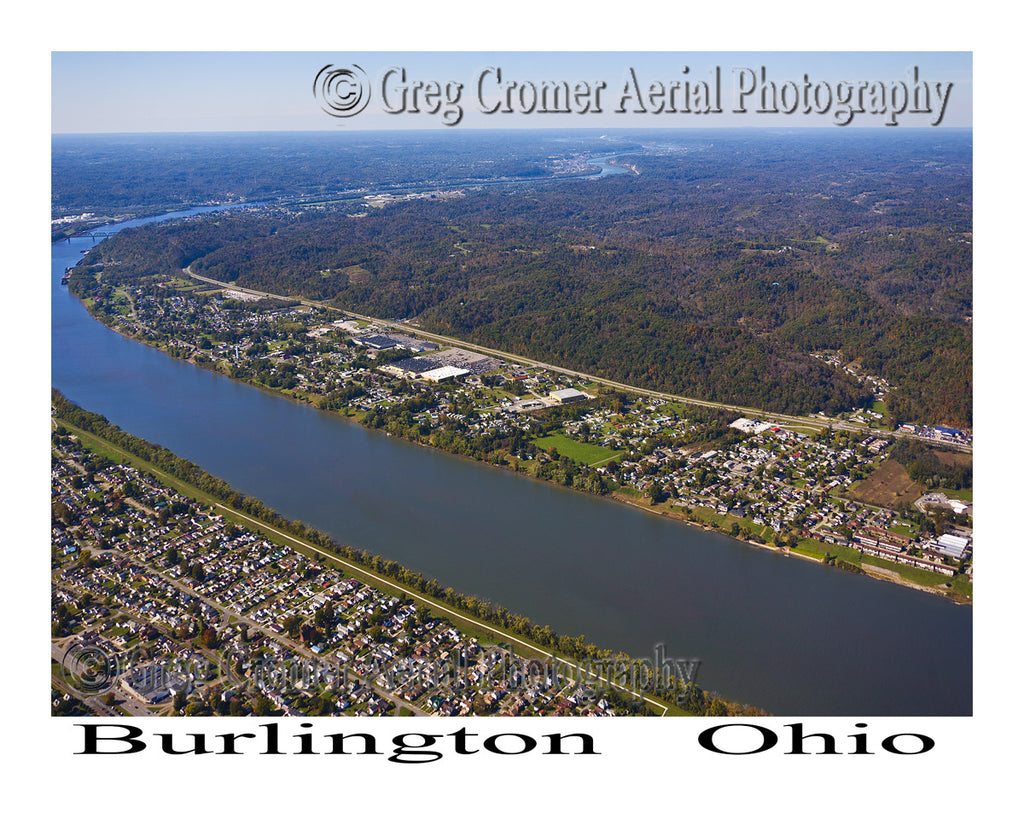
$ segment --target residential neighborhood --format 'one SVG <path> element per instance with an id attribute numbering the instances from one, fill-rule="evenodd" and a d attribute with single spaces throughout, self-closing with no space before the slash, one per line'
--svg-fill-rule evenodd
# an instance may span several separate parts
<path id="1" fill-rule="evenodd" d="M 147 473 L 88 452 L 73 435 L 53 433 L 52 657 L 55 666 L 54 712 L 81 713 L 66 706 L 77 697 L 95 714 L 442 715 L 496 714 L 609 716 L 643 710 L 627 693 L 595 690 L 597 683 L 536 658 L 518 656 L 510 644 L 485 645 L 405 595 L 378 588 L 242 526 L 230 523 L 214 510 L 164 486 Z M 98 690 L 83 690 L 72 660 L 81 653 L 104 657 L 118 669 Z"/>
<path id="2" fill-rule="evenodd" d="M 940 426 L 903 425 L 886 429 L 884 398 L 890 385 L 831 352 L 817 357 L 869 383 L 877 398 L 874 408 L 861 408 L 832 423 L 804 426 L 790 419 L 748 418 L 647 395 L 626 393 L 581 376 L 418 338 L 414 327 L 396 333 L 394 324 L 347 318 L 312 304 L 268 298 L 182 279 L 121 289 L 104 314 L 116 329 L 206 367 L 346 415 L 370 427 L 575 488 L 646 506 L 746 540 L 889 578 L 940 589 L 968 592 L 973 570 L 972 495 L 969 486 L 969 453 L 949 452 L 930 474 L 910 480 L 907 469 L 923 474 L 903 449 L 939 444 L 970 446 L 971 433 Z M 953 500 L 926 502 L 931 491 L 948 491 Z M 906 567 L 948 579 L 937 586 Z"/>

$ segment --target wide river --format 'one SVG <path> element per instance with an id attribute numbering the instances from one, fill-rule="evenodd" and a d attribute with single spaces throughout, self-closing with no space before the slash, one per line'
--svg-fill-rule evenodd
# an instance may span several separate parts
<path id="1" fill-rule="evenodd" d="M 604 499 L 583 495 L 408 443 L 184 363 L 105 328 L 60 283 L 61 274 L 96 240 L 84 237 L 52 246 L 52 384 L 85 409 L 98 412 L 130 433 L 165 446 L 283 514 L 323 529 L 344 543 L 366 549 L 570 635 L 582 633 L 601 646 L 644 658 L 660 643 L 669 657 L 702 659 L 697 682 L 733 700 L 754 704 L 778 715 L 967 715 L 972 710 L 972 610 L 932 595 L 773 553 Z"/>

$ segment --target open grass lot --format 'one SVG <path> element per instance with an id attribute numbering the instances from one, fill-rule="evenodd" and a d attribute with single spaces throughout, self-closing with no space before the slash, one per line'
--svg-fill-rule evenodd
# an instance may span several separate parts
<path id="1" fill-rule="evenodd" d="M 616 450 L 597 445 L 576 441 L 559 434 L 534 439 L 533 443 L 541 449 L 548 450 L 552 447 L 556 448 L 559 454 L 586 465 L 590 465 L 604 461 L 610 460 L 623 454 L 623 450 Z"/>
<path id="2" fill-rule="evenodd" d="M 733 522 L 740 527 L 739 536 L 748 539 L 753 535 L 759 536 L 766 542 L 770 541 L 774 533 L 770 526 L 755 524 L 752 521 L 727 514 L 720 514 L 707 508 L 698 506 L 690 509 L 689 514 L 690 518 L 697 522 L 714 527 L 730 535 Z"/>
<path id="3" fill-rule="evenodd" d="M 865 479 L 853 485 L 847 494 L 853 500 L 897 510 L 903 504 L 911 505 L 924 492 L 923 488 L 910 479 L 904 466 L 891 459 L 887 459 Z"/>
<path id="4" fill-rule="evenodd" d="M 841 559 L 854 564 L 861 564 L 862 554 L 854 549 L 836 544 L 827 544 L 811 538 L 799 538 L 796 545 L 791 551 L 807 556 L 822 559 L 828 554 L 834 555 Z M 886 567 L 895 569 L 896 564 L 883 563 Z"/>
<path id="5" fill-rule="evenodd" d="M 370 272 L 360 265 L 356 264 L 342 269 L 339 271 L 347 277 L 350 283 L 360 283 L 366 281 L 371 276 Z"/>
<path id="6" fill-rule="evenodd" d="M 680 403 L 668 402 L 659 407 L 658 411 L 666 415 L 673 416 L 673 415 L 686 416 L 687 413 L 692 411 L 692 408 Z"/>
<path id="7" fill-rule="evenodd" d="M 787 423 L 784 427 L 789 430 L 802 433 L 808 435 L 815 435 L 820 431 L 818 428 Z"/>

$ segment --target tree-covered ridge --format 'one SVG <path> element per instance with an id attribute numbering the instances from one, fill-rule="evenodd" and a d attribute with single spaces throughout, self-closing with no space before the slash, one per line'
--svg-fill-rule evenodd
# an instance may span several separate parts
<path id="1" fill-rule="evenodd" d="M 970 145 L 911 138 L 885 152 L 876 140 L 851 141 L 842 151 L 823 142 L 743 141 L 621 157 L 641 172 L 599 180 L 471 191 L 458 200 L 397 202 L 379 210 L 351 204 L 316 210 L 226 214 L 119 234 L 88 257 L 88 263 L 105 263 L 102 279 L 109 283 L 145 273 L 171 273 L 190 264 L 196 273 L 262 290 L 319 299 L 365 314 L 410 319 L 431 330 L 641 386 L 783 412 L 833 411 L 871 402 L 871 395 L 846 374 L 807 355 L 815 350 L 834 349 L 895 386 L 887 403 L 896 420 L 971 426 L 971 342 Z"/>

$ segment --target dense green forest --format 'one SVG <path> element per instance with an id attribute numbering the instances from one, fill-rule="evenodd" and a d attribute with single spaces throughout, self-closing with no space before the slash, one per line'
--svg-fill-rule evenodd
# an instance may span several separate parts
<path id="1" fill-rule="evenodd" d="M 254 288 L 329 301 L 336 306 L 386 318 L 410 319 L 427 329 L 648 388 L 790 413 L 831 412 L 873 403 L 872 393 L 847 374 L 807 354 L 832 349 L 894 386 L 886 401 L 894 420 L 970 427 L 972 386 L 971 135 L 853 135 L 838 139 L 821 135 L 685 136 L 654 149 L 638 139 L 623 143 L 619 160 L 635 171 L 606 178 L 466 189 L 462 198 L 403 201 L 375 209 L 356 199 L 333 206 L 269 208 L 254 212 L 224 213 L 121 232 L 85 257 L 105 287 L 151 274 L 172 274 L 189 265 L 196 273 Z M 463 161 L 471 166 L 480 156 L 471 152 Z"/>
<path id="2" fill-rule="evenodd" d="M 960 457 L 946 450 L 935 449 L 918 440 L 899 439 L 893 449 L 891 457 L 905 466 L 911 479 L 930 488 L 949 489 L 962 489 L 972 487 L 973 471 L 970 458 Z"/>

